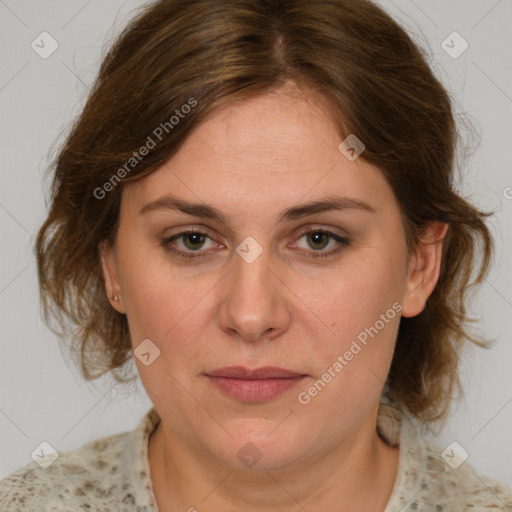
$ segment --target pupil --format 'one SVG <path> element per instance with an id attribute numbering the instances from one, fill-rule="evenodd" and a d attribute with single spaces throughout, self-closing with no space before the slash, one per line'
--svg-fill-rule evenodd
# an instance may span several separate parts
<path id="1" fill-rule="evenodd" d="M 313 243 L 315 244 L 322 243 L 322 239 L 323 239 L 324 245 L 322 246 L 325 246 L 325 238 L 327 238 L 327 235 L 324 233 L 315 233 L 311 235 L 313 239 Z M 317 239 L 319 238 L 320 240 Z"/>
<path id="2" fill-rule="evenodd" d="M 192 246 L 203 243 L 202 242 L 203 235 L 199 233 L 194 233 L 186 235 L 186 246 L 190 240 Z M 314 233 L 310 235 L 313 240 L 313 244 L 323 244 L 322 247 L 325 246 L 327 234 L 323 233 Z M 191 247 L 194 248 L 196 247 Z"/>
<path id="3" fill-rule="evenodd" d="M 186 245 L 188 245 L 187 242 L 189 242 L 191 239 L 192 241 L 191 246 L 192 244 L 192 246 L 196 244 L 201 244 L 203 236 L 202 234 L 198 233 L 194 233 L 186 235 L 185 242 L 186 240 Z M 197 247 L 193 247 L 191 248 L 195 248 Z"/>

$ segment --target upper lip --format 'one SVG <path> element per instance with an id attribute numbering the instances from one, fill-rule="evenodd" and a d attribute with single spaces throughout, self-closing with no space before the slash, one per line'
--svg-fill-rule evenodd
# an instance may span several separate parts
<path id="1" fill-rule="evenodd" d="M 241 366 L 232 366 L 218 369 L 208 372 L 207 375 L 211 377 L 221 377 L 253 380 L 260 379 L 283 378 L 290 378 L 302 376 L 306 375 L 303 374 L 277 367 L 262 367 L 253 369 L 249 369 Z"/>

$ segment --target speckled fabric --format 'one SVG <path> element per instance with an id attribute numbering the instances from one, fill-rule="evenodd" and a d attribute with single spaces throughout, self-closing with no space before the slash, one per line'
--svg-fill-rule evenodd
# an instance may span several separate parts
<path id="1" fill-rule="evenodd" d="M 58 457 L 46 470 L 33 461 L 0 481 L 0 512 L 50 512 L 63 511 L 70 512 L 87 510 L 106 512 L 159 512 L 153 492 L 148 457 L 148 444 L 149 436 L 160 420 L 155 408 L 150 408 L 135 430 L 114 435 L 91 441 L 77 449 L 59 453 Z M 453 452 L 448 452 L 449 465 L 441 456 L 443 449 L 420 435 L 412 424 L 402 413 L 382 402 L 379 411 L 377 426 L 379 434 L 390 444 L 400 446 L 398 473 L 390 499 L 384 512 L 396 512 L 417 511 L 421 512 L 512 511 L 512 490 L 499 482 L 478 475 L 466 461 L 454 469 Z"/>

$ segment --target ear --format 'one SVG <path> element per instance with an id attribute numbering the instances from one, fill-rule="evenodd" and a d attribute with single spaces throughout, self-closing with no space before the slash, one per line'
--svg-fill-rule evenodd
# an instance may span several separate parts
<path id="1" fill-rule="evenodd" d="M 427 300 L 433 291 L 438 281 L 440 272 L 443 242 L 448 229 L 448 224 L 438 221 L 431 221 L 426 227 L 416 248 L 410 258 L 405 291 L 402 303 L 403 308 L 401 313 L 403 317 L 413 317 L 419 314 L 424 310 Z"/>
<path id="2" fill-rule="evenodd" d="M 117 260 L 115 247 L 112 247 L 108 241 L 104 240 L 99 245 L 99 249 L 100 257 L 107 296 L 112 307 L 120 313 L 125 313 L 117 269 Z"/>

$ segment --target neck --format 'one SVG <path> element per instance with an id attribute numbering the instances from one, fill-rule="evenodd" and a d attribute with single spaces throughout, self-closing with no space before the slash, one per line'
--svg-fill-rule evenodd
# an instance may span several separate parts
<path id="1" fill-rule="evenodd" d="M 389 446 L 378 436 L 375 427 L 359 431 L 349 438 L 344 440 L 327 453 L 318 454 L 279 471 L 234 470 L 177 437 L 160 423 L 149 441 L 149 459 L 154 491 L 160 512 L 170 512 L 187 510 L 204 512 L 221 510 L 228 512 L 243 510 L 254 512 L 283 512 L 301 510 L 351 511 L 358 510 L 383 511 L 389 499 L 396 477 L 398 461 L 398 448 Z"/>

